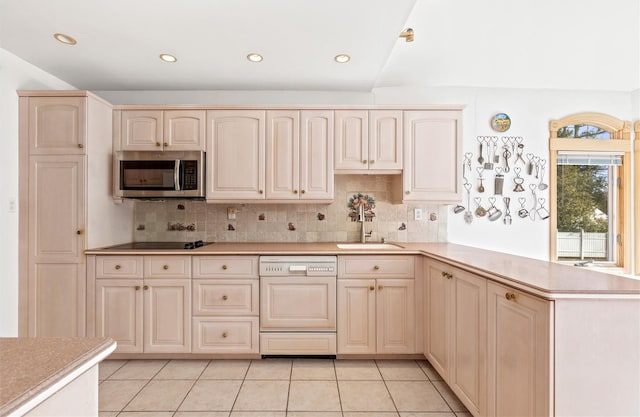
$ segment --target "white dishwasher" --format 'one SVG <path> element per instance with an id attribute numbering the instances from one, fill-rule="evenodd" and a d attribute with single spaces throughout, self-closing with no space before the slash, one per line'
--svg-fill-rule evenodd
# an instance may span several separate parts
<path id="1" fill-rule="evenodd" d="M 336 298 L 337 256 L 261 256 L 259 264 L 260 286 L 260 353 L 264 356 L 282 356 L 286 355 L 301 356 L 313 355 L 336 356 Z"/>

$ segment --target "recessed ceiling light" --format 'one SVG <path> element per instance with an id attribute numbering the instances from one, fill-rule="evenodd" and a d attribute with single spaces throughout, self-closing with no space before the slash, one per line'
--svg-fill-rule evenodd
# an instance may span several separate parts
<path id="1" fill-rule="evenodd" d="M 252 62 L 260 62 L 264 60 L 263 56 L 257 53 L 251 53 L 247 55 L 247 59 Z"/>
<path id="2" fill-rule="evenodd" d="M 60 33 L 55 33 L 53 36 L 56 40 L 62 43 L 70 45 L 74 45 L 77 44 L 77 40 L 72 37 L 68 35 Z"/>
<path id="3" fill-rule="evenodd" d="M 177 59 L 174 55 L 163 53 L 165 54 L 160 54 L 160 56 L 159 56 L 162 61 L 170 63 L 173 63 L 177 61 Z"/>
<path id="4" fill-rule="evenodd" d="M 349 62 L 351 58 L 349 55 L 345 54 L 339 54 L 334 57 L 334 60 L 338 63 L 345 63 Z"/>

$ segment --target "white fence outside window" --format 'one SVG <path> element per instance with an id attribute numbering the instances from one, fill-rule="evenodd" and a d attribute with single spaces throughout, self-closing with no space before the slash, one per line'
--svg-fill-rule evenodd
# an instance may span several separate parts
<path id="1" fill-rule="evenodd" d="M 608 233 L 569 232 L 557 232 L 557 258 L 590 259 L 608 259 Z"/>

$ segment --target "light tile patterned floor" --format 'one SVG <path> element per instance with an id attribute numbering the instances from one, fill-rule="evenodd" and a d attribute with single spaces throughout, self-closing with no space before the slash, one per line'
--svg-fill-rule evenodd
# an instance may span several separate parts
<path id="1" fill-rule="evenodd" d="M 99 410 L 102 417 L 472 417 L 466 409 L 441 379 L 427 361 L 399 360 L 386 360 L 266 359 L 262 360 L 110 360 L 100 363 Z"/>

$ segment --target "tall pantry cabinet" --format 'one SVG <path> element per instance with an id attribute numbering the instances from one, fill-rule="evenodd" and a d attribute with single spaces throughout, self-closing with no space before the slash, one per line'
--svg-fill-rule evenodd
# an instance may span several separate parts
<path id="1" fill-rule="evenodd" d="M 19 336 L 84 336 L 86 332 L 86 296 L 95 292 L 86 287 L 84 249 L 132 240 L 132 207 L 128 205 L 117 206 L 112 200 L 110 178 L 103 173 L 111 171 L 112 117 L 111 105 L 85 91 L 19 91 L 19 188 L 20 192 L 19 253 Z"/>

